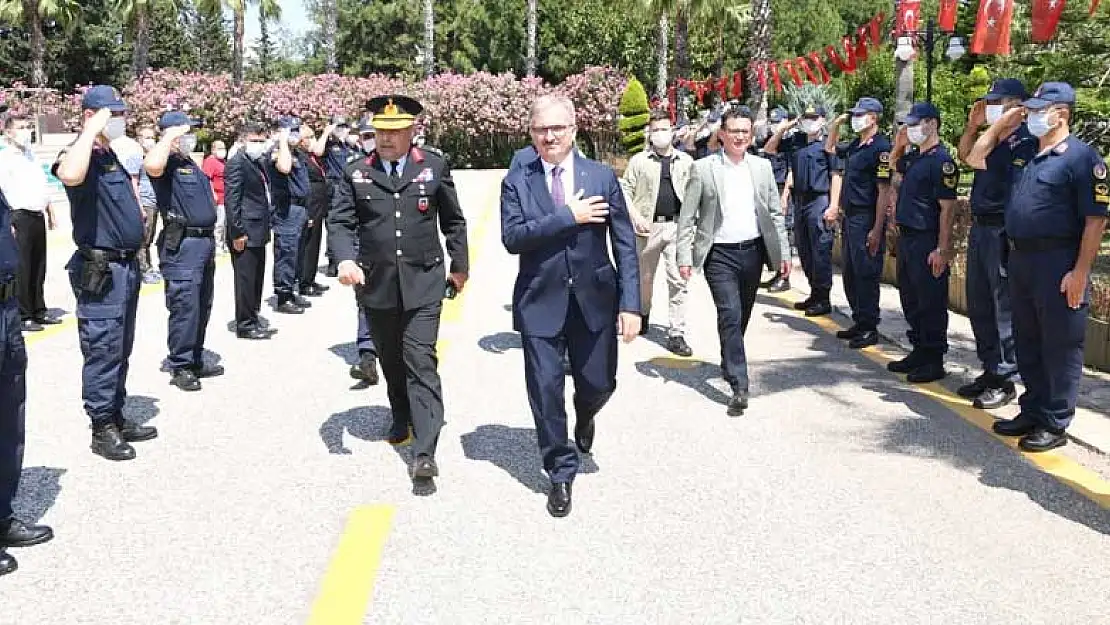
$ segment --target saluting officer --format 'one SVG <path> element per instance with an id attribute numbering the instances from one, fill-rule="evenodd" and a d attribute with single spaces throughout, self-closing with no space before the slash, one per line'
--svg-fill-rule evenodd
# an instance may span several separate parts
<path id="1" fill-rule="evenodd" d="M 771 164 L 779 196 L 782 200 L 782 209 L 787 228 L 787 234 L 793 248 L 793 215 L 789 208 L 789 203 L 784 192 L 789 172 L 789 161 L 785 154 L 781 152 L 774 154 L 767 153 L 765 147 L 772 134 L 768 128 L 758 143 L 753 143 L 755 154 L 769 160 Z M 790 290 L 790 282 L 788 277 L 782 277 L 777 267 L 769 267 L 775 274 L 774 278 L 766 285 L 769 292 L 783 292 Z M 777 106 L 768 114 L 768 124 L 772 127 L 776 127 L 783 122 L 789 119 L 789 114 L 783 107 Z"/>
<path id="2" fill-rule="evenodd" d="M 301 235 L 307 219 L 306 204 L 309 191 L 308 175 L 303 163 L 298 163 L 294 160 L 291 145 L 294 139 L 299 140 L 299 120 L 285 115 L 275 123 L 274 146 L 270 155 L 263 162 L 271 193 L 272 211 L 271 223 L 274 239 L 273 283 L 276 299 L 275 311 L 284 314 L 302 314 L 311 304 L 305 298 L 297 296 L 294 290 L 298 284 L 297 259 Z"/>
<path id="3" fill-rule="evenodd" d="M 888 371 L 907 374 L 907 380 L 914 383 L 932 382 L 944 377 L 943 357 L 947 350 L 949 259 L 951 255 L 951 235 L 958 181 L 958 169 L 939 139 L 940 114 L 932 104 L 920 102 L 913 105 L 905 119 L 905 125 L 897 136 L 892 154 L 900 180 L 896 210 L 896 222 L 900 232 L 897 251 L 897 268 L 900 298 L 905 318 L 910 327 L 907 334 L 913 350 L 906 358 L 888 364 Z"/>
<path id="4" fill-rule="evenodd" d="M 29 525 L 14 517 L 12 503 L 18 489 L 22 469 L 25 438 L 25 419 L 27 355 L 21 328 L 21 317 L 16 295 L 15 282 L 19 257 L 11 223 L 11 207 L 0 191 L 0 576 L 14 572 L 17 567 L 17 561 L 4 550 L 9 547 L 26 547 L 46 542 L 54 536 L 50 527 Z"/>
<path id="5" fill-rule="evenodd" d="M 837 167 L 835 172 L 831 205 L 842 220 L 843 287 L 852 311 L 853 326 L 837 333 L 837 338 L 848 339 L 850 348 L 857 349 L 877 344 L 879 337 L 877 330 L 880 319 L 880 286 L 885 250 L 885 209 L 889 202 L 891 172 L 890 159 L 892 147 L 890 140 L 877 130 L 883 111 L 883 105 L 875 98 L 863 97 L 831 127 L 825 146 L 828 153 L 837 155 Z M 850 118 L 851 129 L 858 136 L 846 146 L 838 146 L 839 126 Z"/>
<path id="6" fill-rule="evenodd" d="M 126 397 L 126 383 L 135 332 L 135 323 L 140 281 L 136 257 L 143 238 L 143 217 L 128 174 L 108 143 L 126 133 L 126 107 L 117 90 L 109 86 L 98 85 L 88 88 L 82 99 L 84 128 L 75 142 L 59 155 L 52 172 L 63 184 L 72 209 L 73 237 L 78 250 L 67 264 L 71 284 L 77 303 L 78 334 L 83 355 L 82 392 L 85 410 L 92 423 L 92 451 L 110 460 L 131 460 L 137 455 L 130 442 L 150 440 L 158 435 L 156 428 L 136 425 L 125 420 L 122 412 Z"/>
<path id="7" fill-rule="evenodd" d="M 356 344 L 359 361 L 351 366 L 349 374 L 352 378 L 359 381 L 362 386 L 369 387 L 379 383 L 379 377 L 376 366 L 377 350 L 374 344 L 367 313 L 359 301 L 361 298 L 356 287 L 357 330 L 356 337 Z M 364 118 L 359 125 L 360 146 L 363 158 L 369 157 L 376 149 L 376 131 L 370 118 Z"/>
<path id="8" fill-rule="evenodd" d="M 361 305 L 365 308 L 379 354 L 393 416 L 390 442 L 404 442 L 411 428 L 414 439 L 413 479 L 429 479 L 439 474 L 434 457 L 443 418 L 442 392 L 435 351 L 443 297 L 453 291 L 461 291 L 468 277 L 468 253 L 466 223 L 447 164 L 440 156 L 411 146 L 415 116 L 422 112 L 422 105 L 408 97 L 395 95 L 373 98 L 368 104 L 377 133 L 376 150 L 367 158 L 351 164 L 346 171 L 343 184 L 337 185 L 329 236 L 339 262 L 339 280 L 346 285 L 360 284 Z M 451 261 L 449 276 L 445 276 L 443 254 L 436 223 L 444 235 Z"/>
<path id="9" fill-rule="evenodd" d="M 332 117 L 331 121 L 321 133 L 313 147 L 313 153 L 323 160 L 326 175 L 330 188 L 330 195 L 333 206 L 336 186 L 342 182 L 346 166 L 357 154 L 352 146 L 348 142 L 350 130 L 350 125 L 346 117 L 338 115 Z M 326 253 L 329 262 L 325 275 L 329 277 L 337 277 L 337 262 L 330 242 L 331 238 L 329 231 Z"/>
<path id="10" fill-rule="evenodd" d="M 1020 104 L 1028 96 L 1022 83 L 1015 79 L 1001 79 L 994 82 L 985 97 L 974 104 L 960 142 L 959 153 L 963 161 L 976 170 L 970 200 L 973 222 L 968 241 L 966 279 L 968 312 L 976 342 L 976 351 L 985 371 L 976 380 L 959 388 L 957 393 L 972 400 L 976 408 L 994 409 L 1009 403 L 1017 396 L 1014 382 L 1017 372 L 1007 268 L 1008 245 L 1005 229 L 1004 210 L 1014 182 L 1023 167 L 1036 155 L 1038 143 L 1021 120 L 1016 125 L 999 123 L 1008 110 L 1020 120 L 1024 113 Z M 988 123 L 991 127 L 979 136 L 980 129 Z"/>
<path id="11" fill-rule="evenodd" d="M 1039 153 L 1022 169 L 1006 207 L 1005 226 L 1010 248 L 1008 262 L 1018 369 L 1026 390 L 1019 399 L 1021 411 L 1015 419 L 994 423 L 994 432 L 1008 436 L 1021 436 L 1020 448 L 1035 453 L 1066 444 L 1065 431 L 1074 415 L 1084 356 L 1084 340 L 1089 311 L 1089 278 L 1107 220 L 1110 192 L 1106 163 L 1091 146 L 1070 135 L 1069 125 L 1074 113 L 1075 93 L 1070 84 L 1048 81 L 1025 104 L 1029 132 L 1039 138 Z M 1013 110 L 1002 117 L 1000 133 L 1014 132 L 1020 123 L 1021 113 Z"/>
<path id="12" fill-rule="evenodd" d="M 166 306 L 169 313 L 167 337 L 168 355 L 165 363 L 172 373 L 172 384 L 185 391 L 201 390 L 200 378 L 222 375 L 223 367 L 219 365 L 206 366 L 203 359 L 204 344 L 214 296 L 216 204 L 210 182 L 190 156 L 196 145 L 196 137 L 191 130 L 201 124 L 180 110 L 163 113 L 159 123 L 163 137 L 145 157 L 144 165 L 154 190 L 163 227 L 157 243 L 165 289 Z"/>
<path id="13" fill-rule="evenodd" d="M 811 289 L 809 297 L 793 306 L 798 310 L 804 310 L 806 316 L 821 316 L 831 313 L 830 293 L 832 285 L 832 253 L 834 213 L 829 210 L 829 195 L 833 183 L 831 174 L 835 167 L 835 156 L 827 153 L 821 140 L 826 112 L 822 107 L 811 106 L 804 110 L 800 123 L 792 119 L 780 123 L 764 148 L 767 154 L 783 154 L 788 158 L 790 166 L 786 187 L 794 201 L 794 232 L 800 260 Z M 802 131 L 784 143 L 782 136 L 797 124 Z"/>

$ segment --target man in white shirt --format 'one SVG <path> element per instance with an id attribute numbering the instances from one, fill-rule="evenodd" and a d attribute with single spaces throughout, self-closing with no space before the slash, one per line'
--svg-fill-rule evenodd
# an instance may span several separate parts
<path id="1" fill-rule="evenodd" d="M 679 216 L 677 252 L 680 275 L 688 280 L 694 268 L 703 268 L 717 311 L 723 375 L 733 392 L 727 411 L 730 416 L 741 416 L 748 405 L 749 382 L 743 336 L 750 318 L 764 263 L 780 268 L 783 279 L 790 274 L 790 253 L 774 175 L 769 161 L 747 152 L 752 141 L 753 121 L 751 113 L 746 107 L 731 107 L 723 113 L 718 134 L 721 150 L 694 163 Z"/>
<path id="2" fill-rule="evenodd" d="M 42 331 L 44 326 L 60 323 L 58 319 L 49 314 L 44 298 L 47 252 L 47 229 L 54 229 L 56 225 L 50 201 L 50 190 L 45 171 L 31 150 L 32 125 L 30 118 L 13 114 L 6 119 L 4 126 L 5 149 L 0 152 L 0 189 L 12 207 L 12 223 L 19 251 L 20 261 L 16 279 L 18 300 L 23 331 Z"/>

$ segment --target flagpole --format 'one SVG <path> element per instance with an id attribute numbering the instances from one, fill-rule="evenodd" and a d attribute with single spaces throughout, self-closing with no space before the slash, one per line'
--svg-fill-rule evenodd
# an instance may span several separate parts
<path id="1" fill-rule="evenodd" d="M 924 42 L 924 46 L 926 53 L 926 102 L 932 103 L 933 87 L 933 73 L 934 65 L 933 54 L 935 47 L 935 24 L 933 18 L 928 18 Z"/>

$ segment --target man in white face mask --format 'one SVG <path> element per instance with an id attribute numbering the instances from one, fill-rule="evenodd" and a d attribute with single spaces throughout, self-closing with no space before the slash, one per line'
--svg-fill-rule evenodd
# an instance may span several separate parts
<path id="1" fill-rule="evenodd" d="M 44 325 L 61 323 L 47 309 L 44 298 L 47 254 L 47 229 L 53 230 L 56 225 L 50 201 L 50 190 L 44 170 L 31 149 L 31 119 L 21 115 L 10 115 L 4 123 L 6 144 L 0 152 L 0 189 L 12 209 L 11 218 L 20 259 L 15 282 L 23 331 L 42 331 Z"/>
<path id="2" fill-rule="evenodd" d="M 891 158 L 896 165 L 895 187 L 900 186 L 897 197 L 896 220 L 900 232 L 897 253 L 900 298 L 905 318 L 910 327 L 907 335 L 914 349 L 905 359 L 887 364 L 889 371 L 906 374 L 910 383 L 927 383 L 944 377 L 943 357 L 947 350 L 949 260 L 951 256 L 951 234 L 959 174 L 956 165 L 939 139 L 940 113 L 931 103 L 919 102 L 912 106 L 896 139 Z"/>
<path id="3" fill-rule="evenodd" d="M 969 315 L 976 341 L 976 351 L 983 365 L 983 374 L 957 391 L 961 396 L 971 399 L 977 408 L 992 409 L 1008 404 L 1016 398 L 1014 381 L 1017 376 L 1015 343 L 1011 319 L 1010 290 L 1006 267 L 1008 248 L 1004 219 L 1004 211 L 1016 177 L 1037 152 L 1037 140 L 1020 119 L 1016 127 L 1003 121 L 1004 117 L 1021 117 L 1021 103 L 1027 96 L 1025 88 L 1017 79 L 999 79 L 994 82 L 985 97 L 973 105 L 959 145 L 959 156 L 969 166 L 976 170 L 970 200 L 973 224 L 969 234 L 966 273 L 966 292 Z"/>
<path id="4" fill-rule="evenodd" d="M 130 443 L 149 440 L 158 436 L 156 428 L 138 425 L 124 420 L 123 409 L 126 398 L 126 380 L 135 331 L 135 322 L 140 282 L 136 256 L 143 239 L 143 220 L 130 178 L 108 143 L 126 132 L 126 106 L 115 88 L 98 84 L 86 90 L 82 102 L 83 129 L 75 142 L 59 155 L 53 174 L 64 184 L 70 202 L 74 242 L 78 249 L 67 265 L 76 302 L 77 324 L 83 354 L 82 389 L 85 410 L 92 423 L 92 452 L 110 460 L 123 461 L 135 458 L 136 452 Z"/>
<path id="5" fill-rule="evenodd" d="M 1110 204 L 1110 185 L 1107 165 L 1095 149 L 1070 134 L 1069 125 L 1074 113 L 1075 91 L 1066 83 L 1048 82 L 1023 103 L 1030 132 L 1039 139 L 1038 152 L 1017 177 L 1004 213 L 1010 253 L 1008 260 L 1018 370 L 1026 389 L 1019 399 L 1021 413 L 1013 420 L 996 422 L 994 432 L 1008 436 L 1022 437 L 1018 445 L 1025 451 L 1040 452 L 1066 444 L 1065 431 L 1074 415 L 1084 356 L 1084 341 L 1089 311 L 1090 270 L 1099 250 Z M 1021 123 L 1020 111 L 1003 116 L 998 133 L 1004 137 Z"/>
<path id="6" fill-rule="evenodd" d="M 693 353 L 685 339 L 685 310 L 688 287 L 678 270 L 676 254 L 677 219 L 694 158 L 674 148 L 674 133 L 669 115 L 666 111 L 656 110 L 651 113 L 647 130 L 651 149 L 636 154 L 632 157 L 620 181 L 636 234 L 640 264 L 640 280 L 642 323 L 640 334 L 647 334 L 655 274 L 661 257 L 665 257 L 665 267 L 669 292 L 669 323 L 667 349 L 680 356 L 688 357 Z"/>

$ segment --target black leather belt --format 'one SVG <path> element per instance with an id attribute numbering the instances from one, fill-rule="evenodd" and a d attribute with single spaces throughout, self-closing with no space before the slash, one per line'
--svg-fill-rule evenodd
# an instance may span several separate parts
<path id="1" fill-rule="evenodd" d="M 654 223 L 668 223 L 676 221 L 676 216 L 670 215 L 655 215 L 653 219 Z"/>
<path id="2" fill-rule="evenodd" d="M 1008 238 L 1010 250 L 1028 253 L 1046 252 L 1060 249 L 1077 248 L 1081 245 L 1079 239 L 1067 237 L 1041 237 L 1037 238 Z"/>
<path id="3" fill-rule="evenodd" d="M 214 228 L 196 228 L 190 227 L 186 228 L 185 235 L 186 237 L 201 238 L 210 238 L 214 236 Z"/>
<path id="4" fill-rule="evenodd" d="M 753 239 L 748 240 L 737 243 L 715 243 L 714 245 L 722 248 L 744 250 L 753 248 L 761 245 L 763 240 L 761 236 Z"/>
<path id="5" fill-rule="evenodd" d="M 0 302 L 5 302 L 15 296 L 16 292 L 15 280 L 13 276 L 5 282 L 0 283 Z"/>
<path id="6" fill-rule="evenodd" d="M 119 262 L 128 262 L 136 259 L 137 251 L 133 250 L 120 250 L 101 248 L 80 248 L 79 251 L 86 259 L 89 259 L 92 249 L 103 253 L 108 261 Z"/>
<path id="7" fill-rule="evenodd" d="M 1004 214 L 1000 213 L 995 214 L 976 214 L 972 215 L 972 218 L 974 225 L 989 227 L 1000 227 L 1005 225 L 1005 219 Z"/>
<path id="8" fill-rule="evenodd" d="M 936 235 L 937 231 L 933 230 L 928 230 L 912 228 L 905 226 L 899 225 L 898 228 L 901 235 L 906 236 L 910 236 L 932 234 Z"/>

